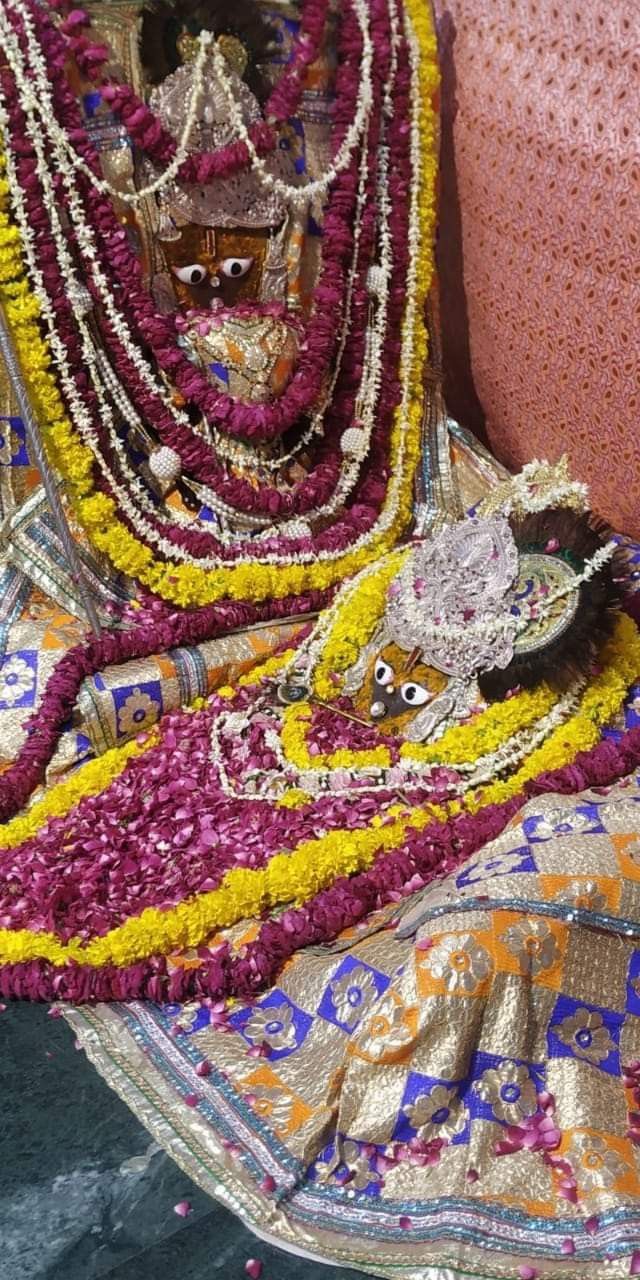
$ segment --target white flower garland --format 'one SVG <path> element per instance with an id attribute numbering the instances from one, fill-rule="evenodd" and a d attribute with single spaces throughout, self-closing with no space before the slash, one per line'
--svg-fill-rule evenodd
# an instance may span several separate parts
<path id="1" fill-rule="evenodd" d="M 403 384 L 402 410 L 406 410 L 410 396 L 409 375 L 415 337 L 416 309 L 416 267 L 419 238 L 418 199 L 420 164 L 418 48 L 410 23 L 406 18 L 412 75 L 412 95 L 411 149 L 414 181 L 412 185 L 409 234 L 410 254 L 407 303 L 400 364 Z M 130 359 L 149 388 L 160 396 L 178 421 L 190 426 L 186 415 L 176 412 L 164 387 L 156 382 L 139 349 L 131 340 L 128 328 L 116 309 L 106 280 L 100 268 L 91 226 L 86 222 L 81 199 L 68 171 L 63 165 L 61 170 L 69 198 L 69 208 L 86 264 L 107 313 Z M 15 75 L 27 118 L 32 125 L 31 140 L 35 143 L 41 136 L 33 119 L 38 113 L 45 128 L 54 116 L 46 70 L 28 13 L 19 0 L 8 0 L 23 19 L 29 44 L 30 68 L 24 66 L 22 52 L 6 18 L 0 8 L 0 24 L 5 40 L 5 53 Z M 398 511 L 406 441 L 406 426 L 399 427 L 398 461 L 388 488 L 384 505 L 376 524 L 350 546 L 350 551 L 362 550 L 394 523 Z M 262 563 L 287 564 L 332 559 L 336 555 L 331 550 L 318 553 L 271 554 L 261 557 Z M 74 414 L 77 425 L 87 431 L 87 414 L 74 396 Z M 154 529 L 149 535 L 156 544 L 170 546 L 169 555 L 175 560 L 180 549 L 158 540 L 160 536 Z M 34 146 L 38 154 L 39 176 L 45 180 L 48 170 L 41 149 Z M 122 505 L 128 516 L 137 518 L 136 508 L 125 495 Z M 212 558 L 197 564 L 218 567 L 229 562 Z M 252 563 L 253 557 L 239 556 L 234 563 Z M 28 80 L 30 70 L 39 92 L 35 94 Z M 64 352 L 57 343 L 56 357 L 64 362 Z M 39 301 L 43 302 L 42 276 L 37 290 Z M 30 264 L 34 280 L 38 280 L 31 254 Z M 73 384 L 65 378 L 63 385 L 71 391 Z M 25 249 L 30 237 L 25 234 Z M 401 422 L 407 421 L 403 412 Z"/>
<path id="2" fill-rule="evenodd" d="M 327 795 L 353 798 L 359 794 L 424 792 L 432 786 L 443 766 L 441 762 L 424 763 L 406 756 L 389 766 L 353 765 L 336 768 L 300 768 L 285 755 L 281 739 L 283 711 L 269 703 L 267 695 L 263 695 L 246 711 L 222 711 L 211 724 L 210 757 L 224 793 L 234 799 L 278 798 L 293 786 L 316 798 Z M 514 734 L 494 751 L 471 762 L 447 764 L 446 769 L 463 776 L 457 781 L 438 785 L 437 791 L 446 791 L 449 801 L 460 797 L 469 791 L 494 781 L 496 777 L 513 771 L 577 710 L 587 679 L 577 680 L 547 714 L 529 727 Z M 238 789 L 225 766 L 224 740 L 235 744 L 256 717 L 272 719 L 273 724 L 264 728 L 264 745 L 274 754 L 276 762 L 273 768 L 256 770 L 248 776 L 245 788 Z M 349 775 L 351 785 L 343 785 L 345 772 Z M 390 801 L 395 802 L 398 796 L 391 794 Z"/>

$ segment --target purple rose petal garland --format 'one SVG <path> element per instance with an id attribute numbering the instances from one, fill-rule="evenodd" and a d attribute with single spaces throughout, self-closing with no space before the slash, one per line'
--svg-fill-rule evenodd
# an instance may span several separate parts
<path id="1" fill-rule="evenodd" d="M 331 887 L 311 898 L 303 907 L 285 911 L 279 919 L 264 922 L 256 939 L 235 956 L 226 943 L 214 949 L 196 969 L 172 964 L 168 958 L 155 955 L 132 965 L 95 967 L 76 963 L 58 967 L 43 959 L 5 965 L 0 971 L 0 995 L 26 999 L 66 999 L 77 1003 L 95 1000 L 143 998 L 178 1001 L 194 997 L 225 999 L 235 996 L 249 998 L 273 981 L 282 964 L 303 946 L 330 942 L 343 930 L 357 924 L 372 911 L 414 893 L 434 879 L 447 874 L 501 832 L 530 796 L 556 792 L 572 794 L 594 786 L 608 786 L 640 765 L 640 730 L 632 729 L 617 742 L 604 741 L 590 751 L 580 754 L 571 766 L 533 780 L 520 795 L 504 804 L 489 806 L 474 815 L 461 814 L 445 822 L 436 822 L 419 832 L 410 833 L 402 846 L 389 853 L 381 852 L 368 871 L 335 881 Z M 188 825 L 201 805 L 188 804 L 193 791 L 187 786 L 173 816 L 184 825 L 180 838 L 185 847 L 194 836 Z M 263 855 L 262 835 L 246 856 L 245 866 Z M 146 870 L 151 885 L 155 868 L 151 852 Z M 205 836 L 203 848 L 212 849 L 218 835 Z M 180 715 L 168 733 L 175 733 L 178 747 Z M 289 816 L 292 838 L 296 821 Z M 110 824 L 108 808 L 101 821 Z M 117 806 L 112 819 L 118 825 Z M 52 921 L 43 916 L 43 928 Z M 86 819 L 90 818 L 91 804 L 87 806 Z"/>

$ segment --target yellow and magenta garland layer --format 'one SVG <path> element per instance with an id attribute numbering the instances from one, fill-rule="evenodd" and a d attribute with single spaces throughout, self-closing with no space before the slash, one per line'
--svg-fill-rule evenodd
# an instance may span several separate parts
<path id="1" fill-rule="evenodd" d="M 256 869 L 234 868 L 226 873 L 219 887 L 166 910 L 150 907 L 88 943 L 76 938 L 64 944 L 52 932 L 0 929 L 0 963 L 11 964 L 39 958 L 60 966 L 70 962 L 92 966 L 124 966 L 156 954 L 168 954 L 179 948 L 197 946 L 218 930 L 282 904 L 300 904 L 341 877 L 368 869 L 379 854 L 400 848 L 412 831 L 421 831 L 435 820 L 445 821 L 460 812 L 473 813 L 517 796 L 531 779 L 571 763 L 577 754 L 596 746 L 604 726 L 611 723 L 622 707 L 627 690 L 640 673 L 640 636 L 633 622 L 623 614 L 601 656 L 602 669 L 585 688 L 578 711 L 533 752 L 512 776 L 497 780 L 445 808 L 437 804 L 417 808 L 401 803 L 372 820 L 369 830 L 337 829 L 274 856 L 265 867 Z M 71 812 L 84 796 L 98 794 L 124 770 L 131 757 L 151 750 L 157 740 L 155 733 L 146 741 L 115 749 L 84 767 L 2 830 L 0 845 L 14 848 L 35 834 L 51 819 Z M 465 753 L 470 761 L 496 747 L 549 706 L 550 693 L 543 685 L 539 690 L 517 696 L 480 714 L 472 724 L 450 729 L 436 745 L 422 749 L 424 756 L 445 761 Z M 242 679 L 245 686 L 273 673 L 290 655 L 281 655 Z M 286 749 L 297 752 L 291 737 Z M 307 758 L 301 745 L 301 763 Z"/>

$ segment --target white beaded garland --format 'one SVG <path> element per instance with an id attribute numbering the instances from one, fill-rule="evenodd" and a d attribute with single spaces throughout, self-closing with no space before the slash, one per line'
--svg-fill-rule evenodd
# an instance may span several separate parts
<path id="1" fill-rule="evenodd" d="M 91 230 L 86 221 L 79 196 L 71 181 L 71 175 L 67 175 L 68 191 L 78 239 L 94 283 L 128 354 L 150 388 L 161 396 L 178 421 L 186 422 L 185 416 L 176 412 L 163 386 L 157 383 L 117 312 L 98 262 Z M 30 63 L 35 69 L 38 86 L 37 94 L 28 84 L 28 73 L 23 64 L 22 53 L 5 18 L 3 23 L 8 57 L 23 93 L 24 105 L 33 134 L 38 132 L 34 117 L 40 112 L 40 123 L 47 125 L 54 117 L 48 89 L 46 73 L 27 11 L 19 0 L 8 0 L 24 20 L 30 47 Z M 155 529 L 151 532 L 139 515 L 142 492 L 138 478 L 126 473 L 124 455 L 120 452 L 120 460 L 134 498 L 133 502 L 126 498 L 121 486 L 114 485 L 115 495 L 136 528 L 148 538 L 160 545 L 175 559 L 192 559 L 174 545 L 159 539 Z M 333 501 L 322 510 L 313 513 L 313 518 L 326 514 L 332 514 L 343 504 L 357 478 L 358 468 L 354 464 L 367 454 L 361 438 L 357 456 L 347 458 L 352 465 L 344 471 Z M 386 504 L 376 525 L 356 541 L 354 549 L 359 549 L 389 526 L 397 512 L 399 497 L 399 479 L 390 483 Z M 415 41 L 408 27 L 411 41 L 413 101 L 412 136 L 412 153 L 415 169 L 419 162 L 419 140 L 417 131 L 418 105 L 416 100 L 417 60 Z M 384 280 L 388 281 L 391 269 L 387 219 L 382 219 L 381 231 L 382 264 L 378 270 L 377 295 L 384 292 Z M 373 408 L 379 388 L 381 373 L 381 360 L 376 359 L 369 363 L 369 380 L 366 401 L 366 418 L 373 423 Z M 75 396 L 73 416 L 85 440 L 91 440 L 94 451 L 100 457 L 97 441 L 81 405 Z M 403 345 L 403 361 L 406 372 L 408 353 L 412 348 L 415 319 L 415 305 L 412 310 L 410 296 Z M 388 215 L 388 192 L 384 178 L 384 169 L 389 160 L 381 149 L 381 205 L 386 205 Z M 310 557 L 284 554 L 265 557 L 271 563 L 303 562 Z M 411 212 L 411 243 L 416 244 L 417 205 L 414 193 Z M 388 0 L 394 35 L 393 47 L 395 58 L 397 41 L 397 16 L 393 2 Z M 378 324 L 376 344 L 379 348 L 386 321 L 386 308 L 378 308 L 383 317 L 382 324 Z M 96 354 L 87 350 L 88 365 L 93 377 L 97 366 Z M 385 100 L 385 115 L 390 115 L 390 89 L 387 85 Z M 359 13 L 363 24 L 367 21 L 366 6 L 359 3 Z M 62 373 L 65 359 L 58 345 L 57 361 Z M 40 276 L 40 287 L 35 290 L 42 306 L 45 297 Z M 215 567 L 219 562 L 214 556 L 206 560 L 197 559 L 198 564 L 210 563 Z M 41 149 L 38 154 L 40 172 L 47 167 Z M 237 517 L 237 513 L 222 504 L 225 516 Z M 264 533 L 282 534 L 282 524 Z M 313 554 L 313 559 L 330 558 L 332 553 Z M 66 388 L 70 387 L 68 365 L 64 370 Z M 298 531 L 300 523 L 291 521 L 291 534 Z M 54 127 L 52 141 L 62 145 Z M 92 305 L 90 296 L 86 290 L 83 302 Z M 70 269 L 69 286 L 73 285 L 73 265 Z M 105 404 L 106 385 L 101 395 L 101 403 Z M 402 473 L 401 465 L 394 473 L 398 478 Z M 26 228 L 23 222 L 23 235 L 27 244 Z M 220 508 L 213 497 L 211 505 Z M 51 323 L 55 326 L 55 318 L 51 316 Z M 113 384 L 108 393 L 114 394 Z M 415 286 L 415 267 L 412 280 Z M 258 528 L 262 522 L 254 520 Z M 61 233 L 58 227 L 60 248 Z M 172 513 L 173 520 L 179 513 Z M 402 458 L 404 440 L 400 452 Z M 111 425 L 114 418 L 109 414 Z"/>

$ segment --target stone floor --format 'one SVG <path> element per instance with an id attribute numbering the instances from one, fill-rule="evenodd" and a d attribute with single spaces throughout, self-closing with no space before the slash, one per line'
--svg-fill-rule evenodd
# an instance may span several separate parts
<path id="1" fill-rule="evenodd" d="M 97 1280 L 98 1276 L 121 1280 L 246 1280 L 244 1265 L 249 1256 L 263 1261 L 262 1280 L 352 1280 L 356 1273 L 310 1263 L 270 1248 L 254 1238 L 224 1209 L 199 1191 L 160 1148 L 75 1048 L 73 1036 L 64 1020 L 49 1017 L 45 1005 L 10 1005 L 0 1016 L 0 1280 Z M 172 1209 L 182 1199 L 191 1202 L 193 1212 L 183 1220 Z"/>

